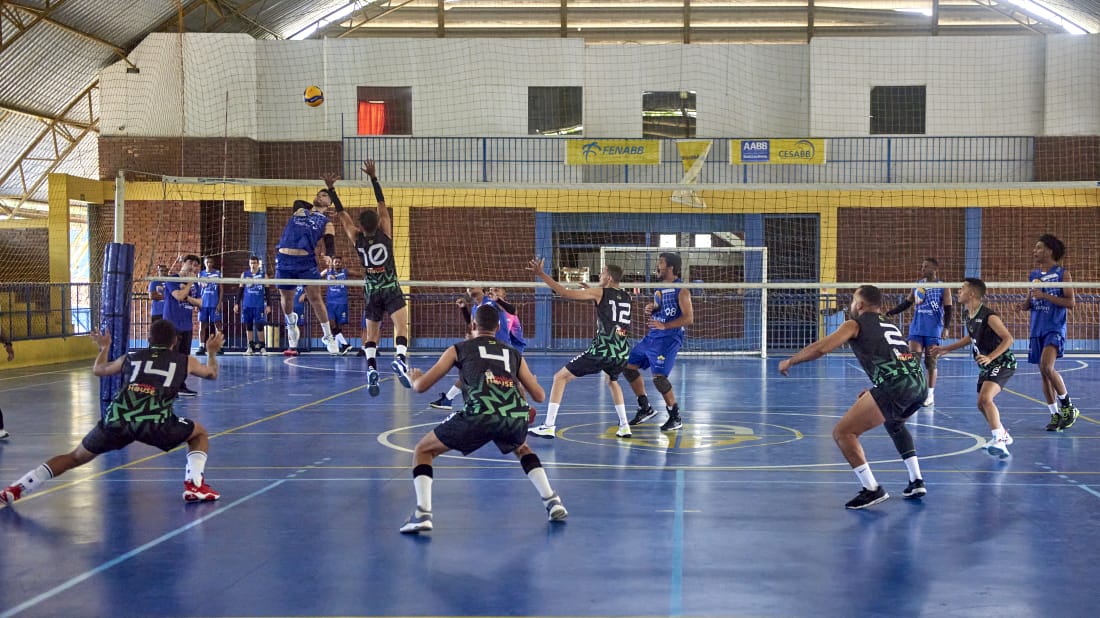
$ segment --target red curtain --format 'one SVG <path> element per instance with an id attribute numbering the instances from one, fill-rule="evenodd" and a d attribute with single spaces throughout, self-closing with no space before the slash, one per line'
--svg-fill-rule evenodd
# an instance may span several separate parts
<path id="1" fill-rule="evenodd" d="M 359 101 L 358 106 L 358 135 L 380 135 L 384 134 L 385 122 L 385 103 L 380 101 Z"/>

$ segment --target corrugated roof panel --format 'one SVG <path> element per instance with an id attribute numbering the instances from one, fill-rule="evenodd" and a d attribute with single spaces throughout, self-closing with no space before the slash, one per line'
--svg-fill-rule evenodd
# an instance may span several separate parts
<path id="1" fill-rule="evenodd" d="M 22 153 L 42 131 L 45 126 L 42 122 L 29 117 L 9 113 L 0 123 L 0 135 L 4 135 L 0 142 L 0 174 L 6 172 Z M 23 195 L 21 178 L 17 170 L 0 187 L 0 196 Z"/>
<path id="2" fill-rule="evenodd" d="M 97 70 L 118 57 L 102 46 L 74 36 L 56 27 L 47 24 L 38 26 L 3 52 L 4 68 L 0 81 L 0 103 L 48 115 L 56 114 L 78 93 L 96 78 Z"/>
<path id="3" fill-rule="evenodd" d="M 152 29 L 177 12 L 176 2 L 172 0 L 141 0 L 137 2 L 130 0 L 70 0 L 51 14 L 52 18 L 65 24 L 98 37 L 123 48 L 142 38 Z"/>
<path id="4" fill-rule="evenodd" d="M 321 18 L 328 14 L 349 4 L 348 0 L 281 0 L 262 4 L 262 8 L 259 12 L 249 15 L 259 22 L 284 36 L 288 37 L 311 22 Z M 368 2 L 361 2 L 360 6 L 365 6 Z"/>

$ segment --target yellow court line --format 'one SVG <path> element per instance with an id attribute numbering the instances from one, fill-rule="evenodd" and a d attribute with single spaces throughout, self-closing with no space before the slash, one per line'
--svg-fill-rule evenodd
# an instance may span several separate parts
<path id="1" fill-rule="evenodd" d="M 1043 406 L 1049 405 L 1045 402 L 1024 394 L 1006 388 L 1002 388 L 1006 392 L 1012 394 Z M 1081 414 L 1078 418 L 1080 420 L 1084 420 L 1094 424 L 1100 425 L 1100 422 L 1085 415 Z"/>
<path id="2" fill-rule="evenodd" d="M 20 500 L 22 502 L 53 493 L 106 475 L 118 471 L 127 469 L 177 451 L 183 448 L 185 443 L 171 450 L 155 454 L 78 479 L 54 486 L 44 490 L 33 493 Z M 236 432 L 261 423 L 276 419 L 291 413 L 319 405 L 335 399 L 356 392 L 368 386 L 364 384 L 354 388 L 280 412 L 271 415 L 251 422 L 210 435 L 210 439 Z M 303 466 L 295 466 L 296 470 Z"/>

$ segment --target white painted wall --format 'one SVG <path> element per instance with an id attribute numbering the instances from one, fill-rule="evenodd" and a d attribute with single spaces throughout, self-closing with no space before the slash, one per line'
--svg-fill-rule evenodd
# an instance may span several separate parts
<path id="1" fill-rule="evenodd" d="M 588 137 L 635 137 L 640 135 L 643 90 L 694 90 L 697 94 L 697 132 L 700 137 L 856 136 L 869 135 L 869 96 L 873 85 L 927 85 L 927 135 L 962 136 L 1100 133 L 1100 37 L 936 37 L 815 39 L 810 45 L 585 45 L 581 39 L 343 39 L 316 41 L 255 41 L 244 35 L 185 34 L 184 62 L 179 61 L 179 35 L 153 33 L 130 56 L 142 73 L 128 75 L 122 62 L 101 71 L 102 135 L 222 137 L 226 129 L 225 92 L 229 92 L 229 135 L 264 140 L 335 140 L 355 132 L 357 86 L 411 86 L 415 136 L 523 136 L 527 134 L 527 86 L 584 86 L 584 125 Z M 309 84 L 321 86 L 327 99 L 320 108 L 308 108 L 302 101 L 302 93 Z M 181 122 L 180 105 L 186 107 L 186 122 Z"/>

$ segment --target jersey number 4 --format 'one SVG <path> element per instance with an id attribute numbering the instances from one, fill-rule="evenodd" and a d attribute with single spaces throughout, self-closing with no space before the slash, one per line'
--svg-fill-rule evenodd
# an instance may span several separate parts
<path id="1" fill-rule="evenodd" d="M 511 373 L 510 360 L 506 350 L 503 354 L 498 355 L 490 353 L 484 346 L 479 346 L 479 354 L 481 358 L 489 360 L 498 360 L 502 362 L 506 372 Z"/>

